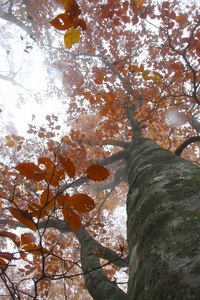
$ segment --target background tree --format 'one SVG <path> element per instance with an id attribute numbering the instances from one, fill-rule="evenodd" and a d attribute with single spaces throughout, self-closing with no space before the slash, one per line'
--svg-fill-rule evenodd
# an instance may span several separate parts
<path id="1" fill-rule="evenodd" d="M 1 6 L 1 18 L 8 23 L 3 24 L 7 31 L 11 24 L 20 28 L 33 42 L 32 47 L 41 47 L 46 57 L 46 67 L 50 78 L 47 95 L 58 94 L 66 108 L 67 132 L 58 135 L 60 128 L 59 117 L 49 114 L 43 126 L 31 124 L 28 132 L 33 136 L 25 139 L 16 135 L 7 136 L 2 142 L 2 185 L 1 198 L 2 213 L 1 222 L 2 226 L 1 279 L 7 295 L 14 299 L 49 298 L 90 299 L 78 278 L 84 274 L 86 287 L 94 299 L 126 299 L 125 288 L 117 278 L 118 268 L 130 265 L 128 299 L 164 299 L 168 297 L 179 299 L 197 298 L 199 294 L 198 235 L 199 213 L 199 168 L 171 154 L 143 137 L 152 139 L 164 148 L 172 152 L 186 139 L 199 132 L 199 8 L 196 2 L 186 4 L 182 1 L 163 1 L 153 4 L 149 1 L 109 1 L 105 3 L 98 1 L 78 3 L 74 1 L 41 1 L 37 3 L 33 1 L 5 1 Z M 48 23 L 65 10 L 70 17 L 70 24 L 63 18 L 65 30 L 69 30 L 72 26 L 81 31 L 80 40 L 69 49 L 65 49 L 63 41 L 65 31 L 59 31 Z M 129 257 L 127 259 L 127 246 L 123 236 L 114 230 L 115 218 L 120 218 L 119 210 L 124 212 L 127 175 L 129 183 L 127 214 Z M 185 149 L 184 157 L 198 164 L 199 151 L 198 145 L 193 149 Z M 58 88 L 52 74 L 59 74 L 62 88 Z M 87 22 L 87 30 L 82 23 L 76 21 L 77 17 Z M 109 168 L 110 178 L 105 168 L 100 168 L 99 163 Z M 12 251 L 8 250 L 8 239 L 12 245 Z M 17 268 L 18 272 L 13 280 L 12 274 Z M 25 228 L 19 232 L 13 228 Z M 127 174 L 126 161 L 129 166 Z M 169 292 L 166 286 L 172 287 Z"/>

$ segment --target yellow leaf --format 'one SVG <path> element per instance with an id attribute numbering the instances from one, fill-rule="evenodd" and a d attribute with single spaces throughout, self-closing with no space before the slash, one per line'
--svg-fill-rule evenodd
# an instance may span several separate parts
<path id="1" fill-rule="evenodd" d="M 145 70 L 144 72 L 143 70 L 142 76 L 145 77 L 143 76 L 148 76 L 150 74 L 150 70 Z"/>
<path id="2" fill-rule="evenodd" d="M 149 128 L 149 133 L 148 138 L 154 140 L 155 134 L 155 133 L 152 127 Z"/>
<path id="3" fill-rule="evenodd" d="M 64 36 L 64 43 L 66 47 L 66 48 L 70 49 L 72 46 L 74 44 L 78 42 L 80 38 L 80 31 L 76 29 L 73 27 L 71 28 L 67 31 L 66 32 Z"/>
<path id="4" fill-rule="evenodd" d="M 15 143 L 11 138 L 10 136 L 6 136 L 7 143 L 5 144 L 9 147 L 13 147 L 15 144 Z"/>
<path id="5" fill-rule="evenodd" d="M 139 7 L 143 4 L 144 0 L 134 0 L 135 5 L 138 7 Z"/>

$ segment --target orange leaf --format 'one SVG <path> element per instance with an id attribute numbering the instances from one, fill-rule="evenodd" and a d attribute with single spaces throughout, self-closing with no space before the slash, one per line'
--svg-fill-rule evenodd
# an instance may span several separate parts
<path id="1" fill-rule="evenodd" d="M 71 206 L 76 210 L 79 212 L 84 213 L 86 213 L 94 209 L 95 205 L 94 200 L 92 198 L 85 194 L 82 193 L 76 194 L 68 198 L 67 205 Z"/>
<path id="2" fill-rule="evenodd" d="M 7 259 L 5 260 L 11 261 L 13 258 L 13 254 L 8 252 L 0 252 L 0 257 L 3 259 Z"/>
<path id="3" fill-rule="evenodd" d="M 82 19 L 75 19 L 74 21 L 73 19 L 73 24 L 76 29 L 78 26 L 82 28 L 82 30 L 86 30 L 87 29 L 87 25 L 85 21 Z"/>
<path id="4" fill-rule="evenodd" d="M 105 76 L 102 72 L 98 71 L 97 73 L 96 71 L 96 76 L 94 80 L 95 83 L 98 84 L 102 84 L 103 80 L 104 80 L 104 76 Z"/>
<path id="5" fill-rule="evenodd" d="M 9 238 L 14 242 L 17 247 L 20 247 L 20 240 L 18 236 L 13 233 L 5 231 L 0 231 L 0 236 L 8 237 Z"/>
<path id="6" fill-rule="evenodd" d="M 23 245 L 22 249 L 23 247 L 23 250 L 29 251 L 27 252 L 30 252 L 38 248 L 37 244 L 33 242 L 30 242 L 30 243 Z"/>
<path id="7" fill-rule="evenodd" d="M 5 271 L 8 266 L 8 265 L 5 260 L 4 260 L 0 258 L 0 269 L 4 271 Z"/>
<path id="8" fill-rule="evenodd" d="M 52 189 L 47 188 L 47 189 L 43 191 L 40 198 L 40 202 L 42 206 L 44 206 L 49 202 L 51 202 L 49 201 L 53 202 L 53 201 L 50 201 L 54 198 L 54 195 L 52 191 L 50 190 Z"/>
<path id="9" fill-rule="evenodd" d="M 65 0 L 64 3 L 65 12 L 72 18 L 77 18 L 81 13 L 80 7 L 79 7 L 78 3 L 74 0 Z"/>
<path id="10" fill-rule="evenodd" d="M 45 211 L 41 205 L 36 203 L 34 203 L 30 205 L 30 203 L 28 206 L 30 210 L 33 217 L 37 217 L 38 219 L 42 218 L 46 216 L 46 212 Z"/>
<path id="11" fill-rule="evenodd" d="M 27 179 L 32 180 L 39 181 L 44 179 L 44 174 L 43 170 L 41 170 L 38 166 L 33 163 L 19 163 L 15 168 L 16 170 L 20 172 L 20 174 L 26 177 Z"/>
<path id="12" fill-rule="evenodd" d="M 107 179 L 110 174 L 110 172 L 104 167 L 99 164 L 94 164 L 89 167 L 88 167 L 86 171 L 88 178 L 94 181 L 105 181 L 103 180 Z"/>
<path id="13" fill-rule="evenodd" d="M 81 229 L 81 221 L 79 215 L 71 209 L 69 208 L 63 208 L 62 210 L 64 217 L 65 220 L 67 224 L 75 230 L 77 230 L 77 231 Z"/>
<path id="14" fill-rule="evenodd" d="M 60 156 L 59 159 L 62 165 L 66 171 L 68 176 L 71 178 L 73 178 L 75 175 L 76 170 L 74 164 L 70 158 L 65 158 Z"/>
<path id="15" fill-rule="evenodd" d="M 45 176 L 45 180 L 49 185 L 56 186 L 60 183 L 58 182 L 64 179 L 64 170 L 62 169 L 58 171 L 55 169 L 56 170 L 52 170 L 52 172 L 48 172 L 47 176 L 46 174 Z"/>
<path id="16" fill-rule="evenodd" d="M 89 101 L 91 105 L 95 104 L 96 102 L 96 101 L 93 95 L 89 92 L 84 92 L 82 95 L 86 97 Z"/>
<path id="17" fill-rule="evenodd" d="M 43 253 L 42 249 L 41 249 L 36 245 L 38 244 L 33 243 L 29 243 L 25 245 L 24 245 L 22 249 L 25 251 L 26 251 L 34 255 L 41 255 L 42 251 Z"/>
<path id="18" fill-rule="evenodd" d="M 21 236 L 21 244 L 23 245 L 35 242 L 36 241 L 36 237 L 31 233 L 23 233 Z"/>
<path id="19" fill-rule="evenodd" d="M 46 166 L 46 167 L 45 171 L 43 171 L 45 175 L 45 178 L 44 178 L 47 183 L 53 186 L 57 186 L 59 182 L 59 181 L 64 179 L 64 170 L 60 170 L 58 171 L 56 167 L 54 162 L 53 162 L 47 157 L 42 157 L 38 159 L 38 163 Z"/>
<path id="20" fill-rule="evenodd" d="M 45 214 L 51 210 L 54 206 L 55 205 L 55 201 L 52 200 L 55 200 L 54 195 L 50 189 L 49 188 L 45 190 L 42 193 L 40 200 L 42 206 L 42 210 L 41 208 L 38 213 L 38 217 L 41 218 L 44 216 L 43 212 L 44 210 Z"/>
<path id="21" fill-rule="evenodd" d="M 69 198 L 69 195 L 60 195 L 56 196 L 56 202 L 59 207 L 64 207 L 66 204 Z"/>
<path id="22" fill-rule="evenodd" d="M 45 157 L 41 157 L 40 159 L 39 157 L 38 163 L 46 166 L 46 167 L 45 171 L 43 171 L 45 175 L 45 178 L 44 178 L 47 183 L 53 186 L 57 186 L 59 182 L 60 181 L 64 179 L 64 170 L 62 170 L 62 169 L 58 171 L 56 167 L 54 162 L 52 162 L 49 158 Z"/>
<path id="23" fill-rule="evenodd" d="M 140 66 L 139 68 L 137 65 L 130 65 L 129 67 L 129 71 L 132 72 L 141 72 Z"/>
<path id="24" fill-rule="evenodd" d="M 175 19 L 177 23 L 185 23 L 183 22 L 187 21 L 188 17 L 187 17 L 184 15 L 179 15 L 181 16 L 177 16 Z"/>
<path id="25" fill-rule="evenodd" d="M 50 20 L 50 24 L 56 28 L 56 29 L 61 30 L 65 30 L 70 28 L 72 24 L 70 19 L 68 15 L 64 13 L 63 13 L 61 14 L 60 14 L 55 18 L 51 21 Z"/>
<path id="26" fill-rule="evenodd" d="M 14 208 L 11 207 L 10 210 L 11 213 L 14 218 L 15 218 L 23 224 L 28 228 L 34 231 L 36 230 L 36 226 L 32 219 L 32 218 L 31 214 L 26 211 L 21 211 L 23 210 L 19 211 L 18 209 Z"/>
<path id="27" fill-rule="evenodd" d="M 13 147 L 15 144 L 15 143 L 11 138 L 10 136 L 6 136 L 7 143 L 5 144 L 9 147 Z"/>
<path id="28" fill-rule="evenodd" d="M 135 5 L 138 7 L 142 6 L 142 5 L 144 1 L 145 0 L 134 0 Z"/>
<path id="29" fill-rule="evenodd" d="M 50 161 L 52 160 L 47 157 L 41 157 L 38 159 L 38 163 L 44 165 L 45 165 L 47 170 L 50 170 L 54 168 L 54 162 Z"/>

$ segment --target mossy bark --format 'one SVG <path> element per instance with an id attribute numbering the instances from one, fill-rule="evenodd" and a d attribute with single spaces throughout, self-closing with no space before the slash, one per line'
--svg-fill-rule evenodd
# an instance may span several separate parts
<path id="1" fill-rule="evenodd" d="M 161 148 L 152 141 L 144 138 L 139 138 L 132 143 L 127 165 L 130 190 L 127 199 L 127 230 L 130 259 L 130 267 L 128 291 L 128 299 L 133 300 L 169 300 L 167 299 L 179 300 L 200 299 L 200 168 L 169 152 Z"/>
<path id="2" fill-rule="evenodd" d="M 99 257 L 102 255 L 99 255 L 99 250 L 102 251 L 97 246 L 95 242 L 83 228 L 81 231 L 76 233 L 76 234 L 81 246 L 81 259 L 82 269 L 84 276 L 85 283 L 90 294 L 94 300 L 128 300 L 127 294 L 118 287 L 117 284 L 109 280 L 106 274 L 102 269 Z M 115 257 L 114 259 L 120 259 L 116 257 Z"/>

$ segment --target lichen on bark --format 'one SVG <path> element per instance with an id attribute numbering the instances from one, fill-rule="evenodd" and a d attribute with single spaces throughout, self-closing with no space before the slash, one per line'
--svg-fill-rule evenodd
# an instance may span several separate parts
<path id="1" fill-rule="evenodd" d="M 200 224 L 200 168 L 185 160 L 161 148 L 151 140 L 143 138 L 136 138 L 133 142 L 130 148 L 129 156 L 127 164 L 129 184 L 130 187 L 127 199 L 127 230 L 130 258 L 130 267 L 128 293 L 128 299 L 132 300 L 169 299 L 178 299 L 183 300 L 196 299 L 200 299 L 200 238 L 199 234 Z"/>

